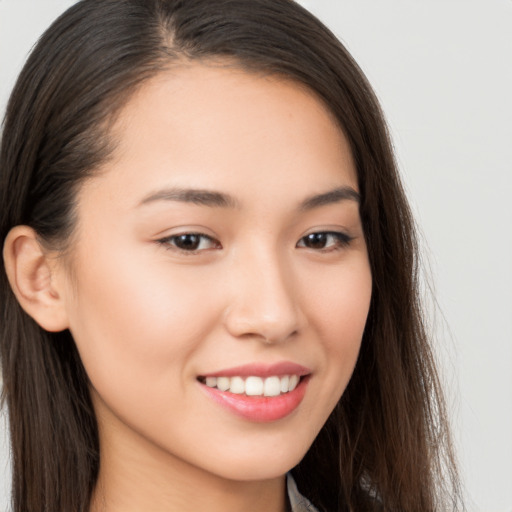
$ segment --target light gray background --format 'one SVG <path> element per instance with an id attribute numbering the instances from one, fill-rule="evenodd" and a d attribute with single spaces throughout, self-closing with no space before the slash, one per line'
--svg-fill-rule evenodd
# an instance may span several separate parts
<path id="1" fill-rule="evenodd" d="M 320 17 L 346 44 L 373 84 L 386 112 L 409 196 L 424 238 L 423 249 L 441 313 L 434 315 L 439 350 L 449 390 L 449 401 L 470 511 L 493 512 L 512 512 L 512 110 L 512 0 L 384 0 L 302 0 L 302 4 Z M 0 113 L 29 49 L 40 34 L 57 15 L 74 2 L 70 0 L 0 0 Z M 9 477 L 7 440 L 0 437 L 0 510 L 7 510 Z"/>

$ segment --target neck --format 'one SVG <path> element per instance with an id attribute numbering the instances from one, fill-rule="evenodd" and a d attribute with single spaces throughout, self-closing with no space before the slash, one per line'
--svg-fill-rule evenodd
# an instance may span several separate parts
<path id="1" fill-rule="evenodd" d="M 129 477 L 122 475 L 111 476 L 101 473 L 92 501 L 91 512 L 140 512 L 140 510 L 150 510 L 154 512 L 195 512 L 199 510 L 205 512 L 238 512 L 242 509 L 246 512 L 285 512 L 286 508 L 285 488 L 284 477 L 278 481 L 273 481 L 217 483 L 205 484 L 204 480 L 199 484 L 190 481 L 181 476 L 175 480 L 151 479 L 133 478 L 133 472 Z"/>

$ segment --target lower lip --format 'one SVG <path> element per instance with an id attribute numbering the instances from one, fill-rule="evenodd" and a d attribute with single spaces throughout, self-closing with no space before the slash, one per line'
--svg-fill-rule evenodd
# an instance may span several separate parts
<path id="1" fill-rule="evenodd" d="M 279 420 L 287 416 L 297 409 L 304 397 L 309 379 L 309 377 L 303 377 L 295 389 L 289 392 L 275 397 L 253 396 L 247 396 L 243 394 L 236 394 L 209 387 L 204 384 L 200 384 L 208 396 L 233 413 L 244 418 L 254 422 L 270 422 Z"/>

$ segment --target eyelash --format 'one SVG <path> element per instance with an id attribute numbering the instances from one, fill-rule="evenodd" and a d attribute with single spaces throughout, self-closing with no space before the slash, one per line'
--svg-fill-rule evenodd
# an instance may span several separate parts
<path id="1" fill-rule="evenodd" d="M 194 255 L 206 250 L 222 248 L 221 244 L 213 238 L 202 233 L 190 232 L 170 236 L 157 240 L 160 245 L 164 246 L 169 250 L 176 250 L 186 255 Z M 317 231 L 309 234 L 301 238 L 297 243 L 296 247 L 314 250 L 320 252 L 329 252 L 339 250 L 349 246 L 354 238 L 342 232 L 330 231 Z M 322 236 L 325 241 L 325 237 L 331 237 L 334 241 L 326 247 L 308 247 L 305 241 L 313 242 L 318 241 Z M 180 238 L 183 241 L 189 240 L 195 236 L 196 246 L 193 248 L 186 249 L 176 244 Z M 212 245 L 212 247 L 200 247 L 206 242 Z"/>
<path id="2" fill-rule="evenodd" d="M 221 247 L 220 243 L 213 238 L 202 233 L 190 232 L 170 236 L 157 240 L 160 245 L 164 246 L 169 250 L 176 250 L 187 255 L 193 255 L 206 250 L 213 248 L 217 249 Z M 187 249 L 178 246 L 176 242 L 180 239 L 192 238 L 193 237 L 199 238 L 199 246 L 192 249 Z M 213 247 L 201 248 L 205 241 L 211 243 Z"/>
<path id="3" fill-rule="evenodd" d="M 297 244 L 297 247 L 302 247 L 320 251 L 321 252 L 328 252 L 333 251 L 340 250 L 349 246 L 353 239 L 354 238 L 342 232 L 330 231 L 317 231 L 309 234 L 301 238 Z M 327 247 L 318 248 L 308 247 L 305 245 L 298 245 L 308 239 L 314 242 L 316 237 L 317 240 L 320 237 L 332 237 L 334 243 L 331 244 Z"/>

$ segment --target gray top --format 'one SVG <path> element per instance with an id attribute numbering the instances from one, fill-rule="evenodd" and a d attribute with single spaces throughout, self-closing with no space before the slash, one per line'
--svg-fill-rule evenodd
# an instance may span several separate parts
<path id="1" fill-rule="evenodd" d="M 293 478 L 289 472 L 287 475 L 287 487 L 288 497 L 290 502 L 291 508 L 291 512 L 318 512 L 317 508 L 314 507 L 308 499 L 301 495 L 297 488 L 296 484 Z"/>

